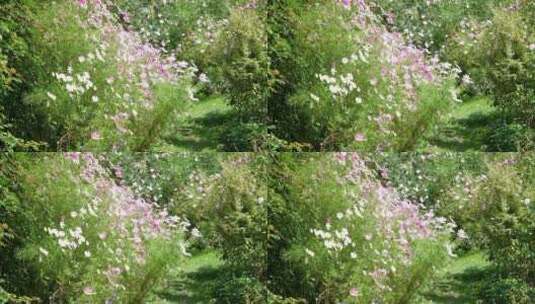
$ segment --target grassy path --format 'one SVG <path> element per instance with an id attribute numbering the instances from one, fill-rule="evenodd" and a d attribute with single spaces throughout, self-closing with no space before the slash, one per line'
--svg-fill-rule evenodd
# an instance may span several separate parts
<path id="1" fill-rule="evenodd" d="M 213 294 L 218 280 L 227 270 L 214 251 L 206 251 L 195 255 L 186 260 L 186 264 L 181 266 L 181 272 L 171 272 L 170 277 L 162 288 L 155 292 L 152 303 L 157 304 L 179 303 L 184 304 L 205 304 L 214 303 Z M 476 252 L 459 257 L 439 273 L 436 283 L 430 289 L 424 293 L 424 297 L 429 303 L 444 304 L 472 304 L 477 302 L 475 287 L 490 272 L 490 265 L 482 253 Z"/>
<path id="2" fill-rule="evenodd" d="M 173 124 L 166 132 L 164 138 L 164 142 L 157 146 L 156 150 L 170 152 L 199 151 L 216 151 L 221 150 L 221 136 L 234 126 L 234 114 L 231 108 L 222 97 L 211 97 L 197 102 L 187 111 L 184 116 Z"/>
<path id="3" fill-rule="evenodd" d="M 213 302 L 212 295 L 217 278 L 223 274 L 224 270 L 222 263 L 214 251 L 207 251 L 195 255 L 187 260 L 186 264 L 181 266 L 182 272 L 178 273 L 171 273 L 171 277 L 167 282 L 166 286 L 156 293 L 157 300 L 151 302 L 160 304 L 169 303 L 192 304 L 208 304 Z"/>
<path id="4" fill-rule="evenodd" d="M 429 141 L 431 145 L 429 150 L 438 152 L 443 151 L 456 151 L 460 152 L 471 151 L 485 151 L 485 143 L 488 137 L 490 124 L 495 120 L 495 109 L 488 98 L 484 97 L 477 97 L 464 102 L 454 109 L 448 121 L 444 126 L 440 126 L 433 136 Z"/>
<path id="5" fill-rule="evenodd" d="M 475 286 L 488 274 L 489 268 L 489 264 L 482 253 L 472 253 L 458 258 L 440 273 L 437 283 L 425 294 L 425 298 L 432 303 L 443 304 L 472 304 L 478 302 L 475 293 Z"/>

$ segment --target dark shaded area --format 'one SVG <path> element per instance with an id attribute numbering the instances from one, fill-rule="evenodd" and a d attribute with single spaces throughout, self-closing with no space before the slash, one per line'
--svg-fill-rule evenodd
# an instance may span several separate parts
<path id="1" fill-rule="evenodd" d="M 447 304 L 476 303 L 478 294 L 479 288 L 484 281 L 490 277 L 493 271 L 491 267 L 482 268 L 478 267 L 469 267 L 461 273 L 448 275 L 438 283 L 434 285 L 431 292 L 425 294 L 426 298 L 434 303 Z"/>
<path id="2" fill-rule="evenodd" d="M 177 134 L 166 136 L 164 139 L 169 143 L 180 149 L 198 151 L 212 150 L 214 151 L 223 149 L 224 145 L 220 141 L 221 135 L 228 133 L 230 129 L 234 126 L 233 120 L 234 118 L 234 114 L 230 112 L 226 112 L 214 111 L 215 112 L 210 112 L 204 116 L 197 118 L 186 119 L 176 130 Z"/>
<path id="3" fill-rule="evenodd" d="M 157 294 L 160 298 L 174 303 L 193 304 L 201 304 L 210 303 L 214 294 L 214 291 L 217 287 L 217 283 L 220 278 L 223 277 L 227 270 L 223 267 L 203 266 L 197 270 L 183 275 L 170 282 L 165 290 Z"/>
<path id="4" fill-rule="evenodd" d="M 178 124 L 174 130 L 175 133 L 167 135 L 164 139 L 168 144 L 173 145 L 177 150 L 198 151 L 226 151 L 230 152 L 239 151 L 254 151 L 258 149 L 257 145 L 261 144 L 263 136 L 267 133 L 266 127 L 259 124 L 242 122 L 233 110 L 225 111 L 216 109 L 200 116 L 187 118 Z"/>
<path id="5" fill-rule="evenodd" d="M 428 141 L 433 145 L 446 150 L 461 152 L 468 151 L 488 151 L 488 141 L 491 134 L 490 127 L 498 118 L 495 113 L 476 112 L 471 114 L 466 118 L 452 119 L 449 123 L 442 127 L 440 127 L 438 132 Z"/>

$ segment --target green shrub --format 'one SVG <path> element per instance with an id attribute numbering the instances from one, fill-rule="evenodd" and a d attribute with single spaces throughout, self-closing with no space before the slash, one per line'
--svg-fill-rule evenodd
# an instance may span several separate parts
<path id="1" fill-rule="evenodd" d="M 535 131 L 520 123 L 510 122 L 511 119 L 497 119 L 491 126 L 490 135 L 488 139 L 489 145 L 487 149 L 490 151 L 528 151 L 532 150 L 534 145 Z"/>
<path id="2" fill-rule="evenodd" d="M 109 150 L 113 149 L 146 150 L 159 138 L 161 130 L 168 120 L 176 116 L 192 97 L 195 89 L 190 83 L 195 68 L 174 61 L 173 57 L 165 55 L 161 50 L 145 43 L 133 32 L 126 31 L 104 5 L 91 1 L 85 4 L 74 1 L 60 1 L 49 3 L 38 3 L 27 8 L 31 13 L 28 18 L 28 43 L 31 47 L 30 59 L 20 64 L 19 69 L 31 71 L 27 89 L 19 92 L 18 102 L 9 103 L 4 106 L 15 136 L 45 142 L 52 149 L 72 149 Z"/>
<path id="3" fill-rule="evenodd" d="M 535 296 L 535 288 L 531 287 L 524 282 L 513 278 L 502 279 L 498 278 L 495 280 L 489 280 L 479 289 L 480 298 L 484 300 L 484 303 L 495 304 L 527 304 L 532 303 L 532 301 Z"/>
<path id="4" fill-rule="evenodd" d="M 275 125 L 274 135 L 288 141 L 296 141 L 316 150 L 348 149 L 405 151 L 413 149 L 420 144 L 422 137 L 449 107 L 455 97 L 454 84 L 445 66 L 428 61 L 423 51 L 406 43 L 399 33 L 389 33 L 373 16 L 370 11 L 357 5 L 348 10 L 335 1 L 286 1 L 272 5 L 270 22 L 270 53 L 272 57 L 272 69 L 278 80 L 269 100 L 270 117 Z"/>
<path id="5" fill-rule="evenodd" d="M 217 69 L 216 79 L 221 79 L 224 92 L 229 96 L 230 102 L 242 115 L 244 119 L 260 122 L 265 122 L 268 109 L 266 101 L 270 91 L 269 58 L 267 50 L 267 40 L 265 24 L 265 19 L 260 10 L 246 9 L 233 9 L 229 17 L 228 24 L 218 34 L 211 48 L 212 63 Z"/>
<path id="6" fill-rule="evenodd" d="M 267 211 L 266 200 L 267 196 L 266 189 L 261 181 L 263 170 L 256 158 L 245 153 L 232 158 L 224 163 L 220 176 L 211 186 L 211 190 L 205 199 L 204 205 L 205 213 L 211 220 L 205 224 L 210 232 L 209 238 L 215 247 L 220 249 L 223 259 L 230 265 L 259 280 L 264 280 L 266 271 L 267 243 Z"/>
<path id="7" fill-rule="evenodd" d="M 485 161 L 486 155 L 478 152 L 456 153 L 446 152 L 442 153 L 386 153 L 377 158 L 376 169 L 380 173 L 383 180 L 390 185 L 396 188 L 399 193 L 405 197 L 414 201 L 418 201 L 424 204 L 429 208 L 434 208 L 440 215 L 441 209 L 441 203 L 440 198 L 449 189 L 464 175 L 471 175 L 484 174 L 488 170 Z"/>
<path id="8" fill-rule="evenodd" d="M 517 157 L 513 155 L 508 158 L 490 163 L 488 172 L 477 176 L 467 176 L 457 181 L 445 194 L 441 199 L 443 203 L 442 212 L 454 218 L 455 222 L 466 230 L 471 241 L 477 247 L 488 250 L 490 261 L 496 264 L 500 272 L 507 276 L 520 279 L 532 285 L 535 268 L 533 261 L 533 249 L 535 245 L 531 237 L 535 215 L 533 211 L 533 201 L 535 197 L 533 191 L 533 182 L 524 178 L 520 172 L 526 170 L 526 166 L 517 167 L 516 162 L 522 162 L 522 157 Z"/>
<path id="9" fill-rule="evenodd" d="M 9 242 L 6 256 L 2 255 L 2 259 L 7 259 L 9 269 L 2 269 L 2 274 L 8 277 L 8 291 L 34 296 L 56 302 L 102 302 L 113 299 L 120 302 L 142 302 L 152 287 L 159 282 L 171 264 L 180 262 L 184 243 L 181 239 L 180 229 L 170 229 L 172 223 L 161 213 L 134 196 L 128 188 L 115 184 L 98 160 L 89 154 L 45 154 L 33 155 L 16 155 L 18 165 L 16 174 L 10 181 L 11 190 L 19 201 L 3 219 L 14 232 L 15 238 Z"/>
<path id="10" fill-rule="evenodd" d="M 266 303 L 266 293 L 264 285 L 263 285 L 254 278 L 243 276 L 235 276 L 232 274 L 228 274 L 220 279 L 218 282 L 218 287 L 216 287 L 214 297 L 217 299 L 215 303 L 222 304 L 245 303 L 243 304 L 261 304 Z"/>
<path id="11" fill-rule="evenodd" d="M 535 95 L 535 77 L 533 71 L 535 67 L 535 33 L 532 29 L 534 25 L 532 17 L 533 3 L 526 1 L 520 1 L 517 6 L 510 7 L 503 5 L 491 10 L 492 14 L 488 21 L 465 21 L 463 29 L 453 34 L 446 44 L 444 51 L 444 58 L 458 65 L 473 79 L 478 91 L 493 96 L 495 104 L 507 121 L 507 125 L 501 126 L 495 132 L 492 145 L 505 149 L 513 149 L 506 151 L 525 150 L 530 149 L 534 140 L 533 133 L 530 129 L 534 127 L 535 115 L 533 111 L 533 102 Z"/>
<path id="12" fill-rule="evenodd" d="M 169 51 L 173 51 L 186 52 L 190 55 L 194 55 L 188 44 L 189 37 L 196 32 L 203 21 L 210 23 L 213 19 L 217 20 L 227 18 L 232 7 L 239 1 L 227 0 L 220 1 L 216 0 L 203 0 L 169 1 L 161 0 L 148 2 L 143 0 L 126 1 L 126 0 L 114 1 L 113 12 L 121 17 L 121 21 L 127 26 L 131 26 L 136 30 L 140 32 L 145 39 L 153 44 L 163 47 Z M 211 36 L 207 32 L 206 36 Z"/>
<path id="13" fill-rule="evenodd" d="M 16 121 L 16 117 L 28 115 L 20 106 L 22 94 L 28 90 L 33 81 L 32 69 L 28 69 L 28 64 L 32 62 L 31 49 L 31 25 L 32 11 L 30 8 L 31 1 L 10 1 L 0 4 L 0 44 L 0 149 L 4 151 L 37 149 L 38 145 L 29 141 L 25 141 L 20 138 L 25 135 L 12 127 Z"/>
<path id="14" fill-rule="evenodd" d="M 404 34 L 413 42 L 434 52 L 440 51 L 451 35 L 462 30 L 463 25 L 469 20 L 484 21 L 492 16 L 492 8 L 498 5 L 503 5 L 513 1 L 507 0 L 454 0 L 444 1 L 392 0 L 374 0 L 375 5 L 374 10 L 383 18 L 383 22 L 393 29 Z"/>
<path id="15" fill-rule="evenodd" d="M 372 171 L 366 168 L 367 160 L 354 154 L 348 155 L 340 154 L 330 157 L 307 154 L 297 155 L 283 154 L 276 158 L 275 170 L 271 171 L 269 220 L 270 228 L 268 255 L 268 285 L 271 291 L 284 297 L 291 297 L 309 302 L 331 303 L 338 301 L 349 301 L 359 303 L 369 303 L 375 300 L 389 302 L 410 302 L 416 298 L 421 287 L 430 279 L 435 268 L 448 258 L 444 248 L 449 236 L 448 229 L 433 240 L 414 236 L 405 249 L 389 237 L 390 232 L 403 239 L 403 232 L 393 228 L 411 224 L 403 220 L 396 208 L 402 205 L 416 213 L 418 208 L 406 201 L 395 203 L 397 195 L 391 189 L 380 186 Z M 406 259 L 406 250 L 411 251 L 410 263 Z M 388 221 L 382 218 L 383 211 L 390 215 Z M 382 257 L 380 263 L 375 257 L 373 252 Z M 287 277 L 295 278 L 288 282 Z"/>
<path id="16" fill-rule="evenodd" d="M 232 129 L 227 133 L 223 134 L 221 140 L 225 147 L 225 151 L 258 151 L 264 149 L 270 151 L 273 149 L 266 148 L 269 144 L 269 136 L 267 128 L 264 124 L 260 123 L 251 122 L 249 123 L 241 123 L 241 127 Z"/>

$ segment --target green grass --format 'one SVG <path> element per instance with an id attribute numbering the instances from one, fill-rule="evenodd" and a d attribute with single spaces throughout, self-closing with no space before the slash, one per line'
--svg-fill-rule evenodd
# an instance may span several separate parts
<path id="1" fill-rule="evenodd" d="M 261 135 L 267 132 L 261 124 L 249 123 L 244 122 L 236 112 L 226 101 L 222 96 L 212 96 L 195 103 L 173 123 L 164 132 L 163 140 L 155 146 L 153 150 L 160 152 L 214 152 L 253 151 L 256 143 Z"/>
<path id="2" fill-rule="evenodd" d="M 155 292 L 156 299 L 151 303 L 170 303 L 193 304 L 205 304 L 214 302 L 211 296 L 217 279 L 226 271 L 223 267 L 222 262 L 214 251 L 206 251 L 195 255 L 187 260 L 185 265 L 180 265 L 180 272 L 176 271 L 172 271 L 166 283 L 160 290 Z"/>
<path id="3" fill-rule="evenodd" d="M 221 137 L 233 124 L 235 114 L 233 113 L 232 109 L 225 101 L 223 97 L 215 96 L 197 102 L 178 120 L 167 130 L 164 138 L 164 142 L 157 146 L 155 150 L 169 152 L 200 151 L 208 152 L 209 151 L 217 151 L 222 150 Z"/>
<path id="4" fill-rule="evenodd" d="M 477 252 L 468 254 L 458 258 L 439 273 L 437 283 L 433 284 L 429 291 L 425 293 L 425 298 L 432 303 L 445 304 L 470 304 L 478 302 L 475 294 L 476 285 L 487 276 L 490 270 L 490 264 L 481 252 Z"/>
<path id="5" fill-rule="evenodd" d="M 488 140 L 490 124 L 496 119 L 496 109 L 492 106 L 490 98 L 479 96 L 464 102 L 457 106 L 451 114 L 448 121 L 444 126 L 440 126 L 429 140 L 430 145 L 429 150 L 438 152 L 443 151 L 456 151 L 460 152 L 473 151 L 486 151 L 486 141 Z"/>

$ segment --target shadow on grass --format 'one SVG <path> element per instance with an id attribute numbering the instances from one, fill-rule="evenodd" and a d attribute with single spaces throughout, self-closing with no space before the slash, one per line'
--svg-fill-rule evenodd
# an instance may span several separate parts
<path id="1" fill-rule="evenodd" d="M 448 125 L 440 129 L 439 134 L 430 140 L 430 143 L 440 148 L 453 151 L 481 151 L 486 149 L 490 126 L 497 118 L 494 113 L 484 113 L 476 112 L 465 118 L 457 119 L 450 121 Z"/>
<path id="2" fill-rule="evenodd" d="M 258 132 L 251 124 L 241 122 L 237 113 L 220 98 L 212 98 L 201 102 L 194 106 L 190 111 L 189 116 L 182 119 L 176 122 L 171 130 L 168 130 L 164 140 L 169 147 L 173 150 L 184 151 L 246 151 L 253 150 L 248 141 Z"/>
<path id="3" fill-rule="evenodd" d="M 212 298 L 219 279 L 224 275 L 227 270 L 225 266 L 202 266 L 195 271 L 186 273 L 181 275 L 174 280 L 169 282 L 164 290 L 157 294 L 159 298 L 171 303 L 192 304 L 206 304 L 214 302 Z"/>
<path id="4" fill-rule="evenodd" d="M 425 294 L 425 297 L 433 303 L 446 304 L 460 304 L 477 303 L 477 292 L 479 284 L 483 282 L 485 278 L 489 276 L 492 271 L 488 268 L 470 267 L 463 272 L 458 274 L 452 274 L 445 277 L 438 283 L 433 286 L 433 290 Z"/>
<path id="5" fill-rule="evenodd" d="M 221 141 L 222 136 L 230 131 L 232 127 L 236 127 L 235 118 L 235 114 L 231 111 L 225 112 L 213 111 L 215 112 L 210 112 L 201 117 L 188 119 L 176 129 L 177 134 L 167 137 L 166 141 L 171 144 L 182 150 L 201 151 L 215 151 L 224 149 L 224 145 Z"/>
<path id="6" fill-rule="evenodd" d="M 485 256 L 482 252 L 476 252 L 459 257 L 451 264 L 442 271 L 437 280 L 423 295 L 426 299 L 432 303 L 445 304 L 473 304 L 478 302 L 478 291 L 481 285 L 485 283 L 495 270 L 491 263 L 488 262 Z"/>
<path id="7" fill-rule="evenodd" d="M 429 140 L 430 144 L 442 150 L 456 151 L 460 152 L 465 151 L 484 151 L 487 149 L 489 137 L 491 135 L 493 126 L 496 121 L 500 119 L 497 110 L 492 105 L 490 99 L 483 97 L 476 97 L 471 100 L 465 102 L 455 109 L 449 121 L 443 126 L 439 127 Z"/>

